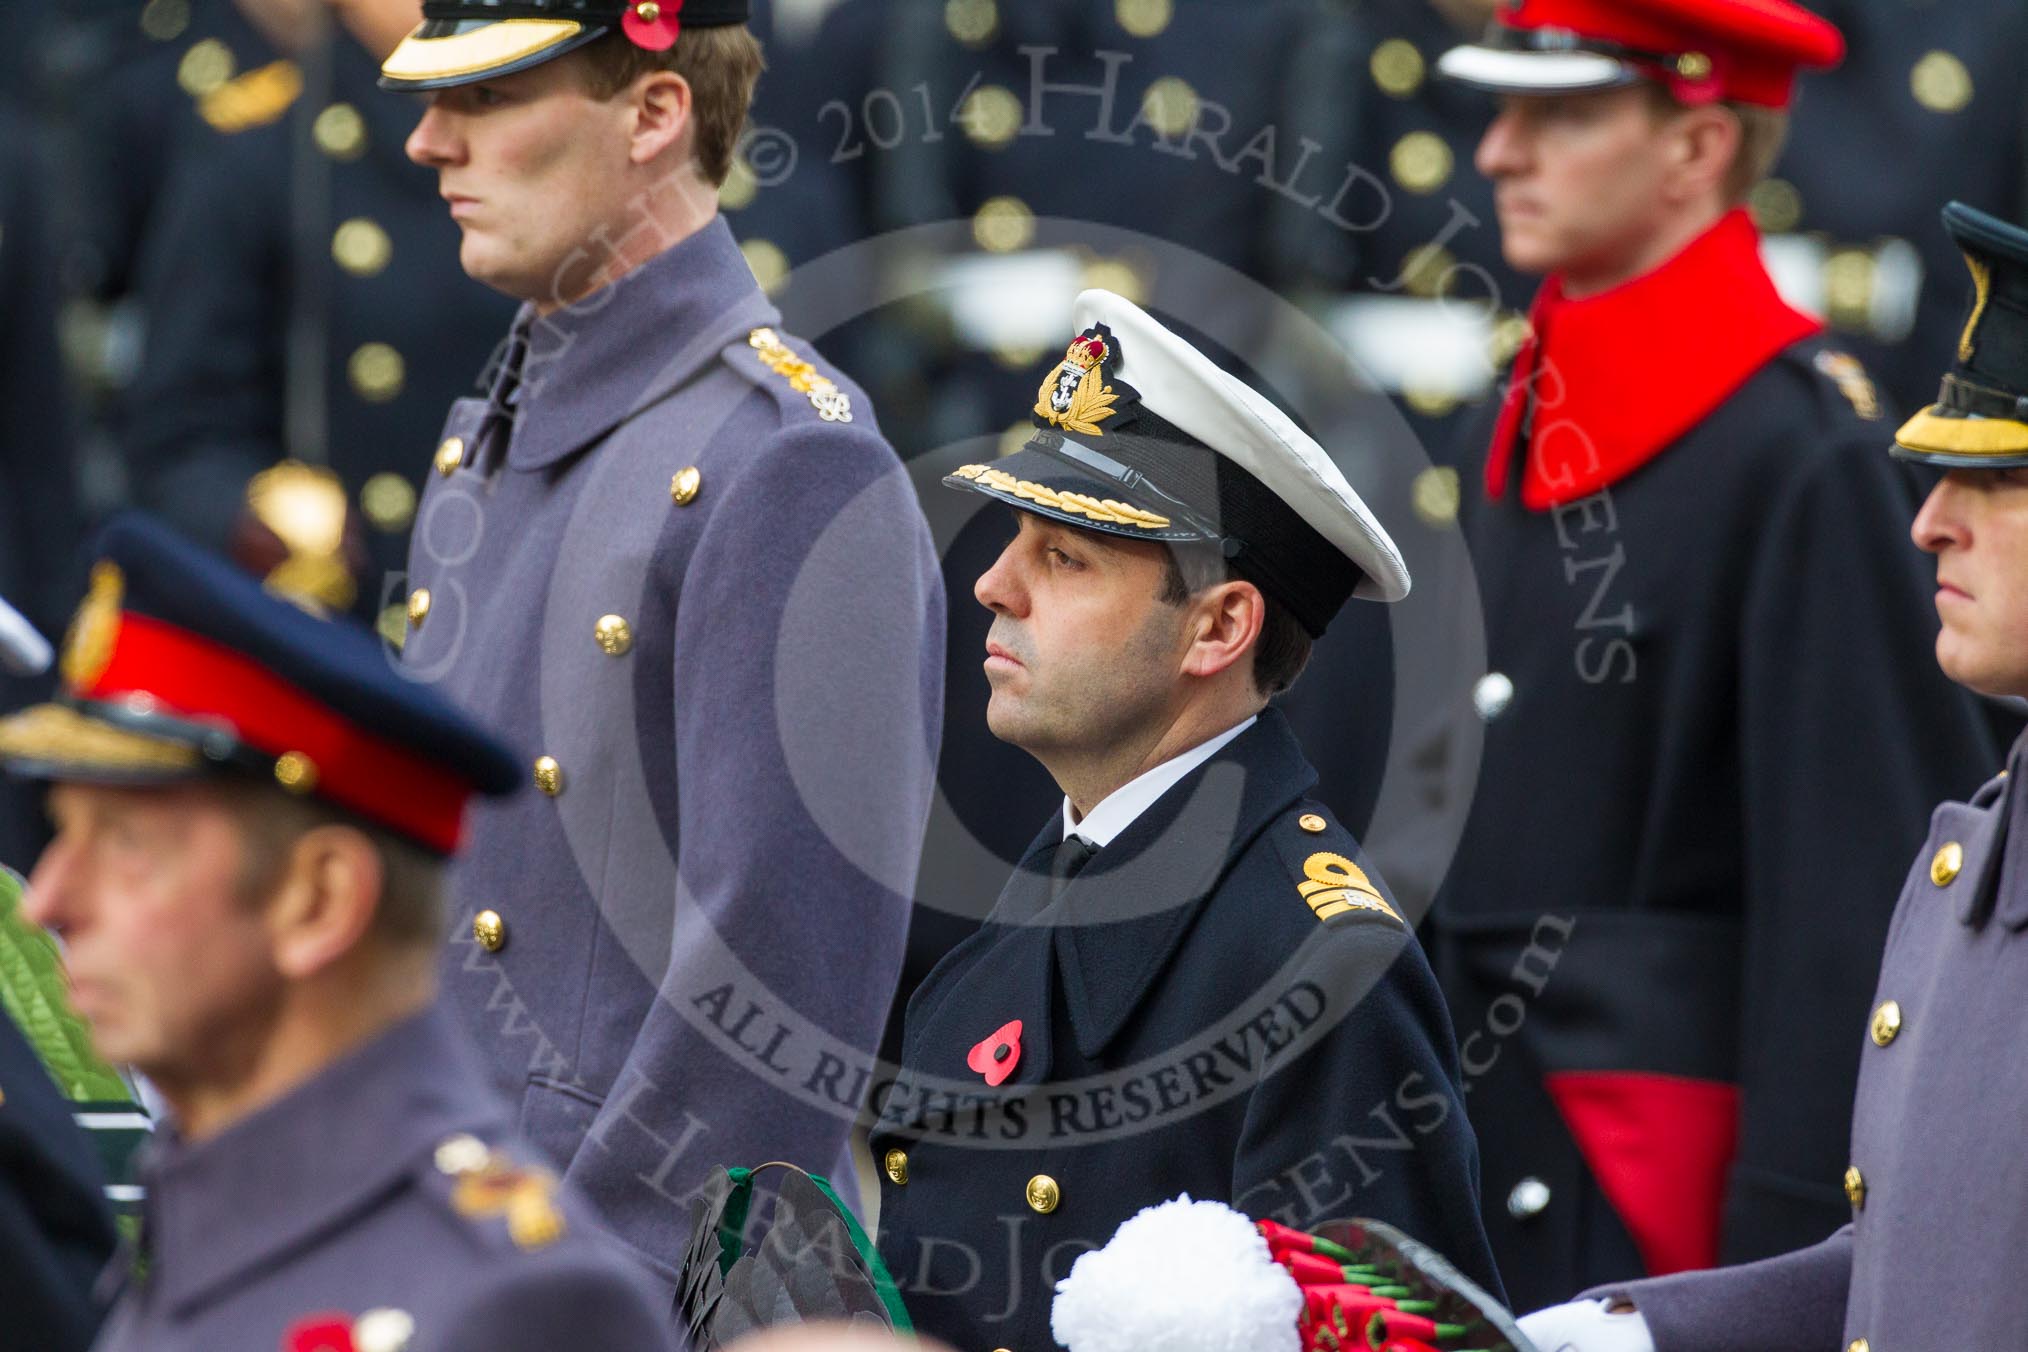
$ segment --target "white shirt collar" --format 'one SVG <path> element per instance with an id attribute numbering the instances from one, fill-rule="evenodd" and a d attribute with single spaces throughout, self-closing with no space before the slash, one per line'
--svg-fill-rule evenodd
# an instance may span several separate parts
<path id="1" fill-rule="evenodd" d="M 1146 771 L 1105 797 L 1081 821 L 1075 818 L 1071 801 L 1065 796 L 1062 811 L 1065 838 L 1074 833 L 1098 848 L 1104 848 L 1177 782 L 1258 721 L 1256 715 Z"/>

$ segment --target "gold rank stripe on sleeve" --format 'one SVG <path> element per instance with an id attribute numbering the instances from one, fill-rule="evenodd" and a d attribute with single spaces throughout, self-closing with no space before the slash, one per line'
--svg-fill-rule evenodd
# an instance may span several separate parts
<path id="1" fill-rule="evenodd" d="M 805 395 L 824 421 L 847 423 L 854 421 L 850 397 L 808 362 L 797 357 L 770 327 L 761 327 L 751 331 L 748 341 L 763 363 L 773 372 L 786 378 L 792 389 Z"/>
<path id="2" fill-rule="evenodd" d="M 1081 493 L 1054 490 L 1035 482 L 1016 478 L 1004 470 L 973 463 L 954 470 L 954 477 L 976 481 L 982 486 L 1051 508 L 1078 513 L 1098 522 L 1155 530 L 1169 527 L 1171 519 L 1110 499 L 1097 499 Z"/>
<path id="3" fill-rule="evenodd" d="M 1298 885 L 1298 890 L 1319 921 L 1326 921 L 1355 910 L 1378 912 L 1401 924 L 1401 918 L 1382 897 L 1365 872 L 1348 858 L 1333 852 L 1321 851 L 1308 856 L 1304 866 L 1306 880 Z"/>

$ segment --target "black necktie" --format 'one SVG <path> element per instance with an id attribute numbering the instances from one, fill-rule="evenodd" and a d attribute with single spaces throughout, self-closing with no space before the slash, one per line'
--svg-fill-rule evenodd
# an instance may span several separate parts
<path id="1" fill-rule="evenodd" d="M 520 400 L 523 368 L 528 348 L 527 333 L 518 326 L 511 331 L 505 347 L 489 376 L 487 406 L 477 438 L 488 452 L 493 451 L 496 443 L 503 442 L 511 435 Z"/>
<path id="2" fill-rule="evenodd" d="M 1098 853 L 1099 848 L 1073 833 L 1057 845 L 1050 856 L 1049 875 L 1051 880 L 1050 895 L 1052 903 Z"/>

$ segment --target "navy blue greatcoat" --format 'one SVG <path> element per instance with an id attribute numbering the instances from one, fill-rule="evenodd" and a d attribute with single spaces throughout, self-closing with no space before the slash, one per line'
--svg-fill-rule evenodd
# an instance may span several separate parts
<path id="1" fill-rule="evenodd" d="M 907 1007 L 902 1077 L 875 1090 L 873 1152 L 883 1174 L 879 1246 L 920 1329 L 962 1348 L 1048 1349 L 1052 1284 L 1138 1210 L 1185 1192 L 1298 1226 L 1356 1214 L 1387 1220 L 1442 1251 L 1474 1278 L 1499 1289 L 1478 1215 L 1476 1146 L 1464 1112 L 1452 1029 L 1433 975 L 1413 935 L 1383 906 L 1315 914 L 1302 885 L 1358 869 L 1359 846 L 1307 793 L 1316 779 L 1280 714 L 1272 710 L 1161 796 L 1050 900 L 1049 858 L 1063 837 L 1060 817 L 1039 835 L 981 930 L 951 951 L 917 990 Z M 1021 1020 L 1012 1072 L 996 1087 L 984 1071 L 1013 1020 Z"/>
<path id="2" fill-rule="evenodd" d="M 898 972 L 934 769 L 940 711 L 944 597 L 929 534 L 911 486 L 860 393 L 779 324 L 724 224 L 717 221 L 575 306 L 543 317 L 524 309 L 489 397 L 453 406 L 414 533 L 406 667 L 524 746 L 538 792 L 474 808 L 468 847 L 452 868 L 453 942 L 445 958 L 447 992 L 521 1110 L 521 1126 L 672 1287 L 690 1224 L 687 1198 L 717 1165 L 787 1160 L 853 1187 L 847 1139 Z"/>

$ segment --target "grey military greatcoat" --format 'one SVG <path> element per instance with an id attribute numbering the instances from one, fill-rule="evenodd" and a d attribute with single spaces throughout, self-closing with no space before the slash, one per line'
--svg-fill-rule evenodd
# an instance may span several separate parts
<path id="1" fill-rule="evenodd" d="M 1659 1352 L 1753 1352 L 1841 1348 L 1870 1352 L 1939 1347 L 2018 1348 L 2028 1325 L 2028 1295 L 2018 1278 L 2019 1257 L 2028 1247 L 2028 1181 L 2015 1146 L 2028 1108 L 2028 999 L 2028 794 L 2020 789 L 2028 748 L 2028 737 L 2014 746 L 2008 769 L 1965 803 L 1945 802 L 1934 812 L 1928 840 L 1912 866 L 1893 918 L 1871 1015 L 1858 1036 L 1863 1044 L 1846 1189 L 1852 1220 L 1819 1245 L 1754 1264 L 1634 1283 L 1623 1288 L 1645 1315 Z"/>
<path id="2" fill-rule="evenodd" d="M 716 222 L 568 310 L 521 314 L 490 396 L 453 406 L 412 542 L 407 668 L 524 747 L 538 792 L 473 809 L 468 847 L 452 868 L 453 940 L 444 965 L 447 995 L 521 1109 L 520 1125 L 672 1287 L 690 1222 L 687 1198 L 715 1166 L 787 1160 L 850 1186 L 848 1134 L 898 974 L 940 727 L 944 603 L 936 559 L 913 489 L 859 392 L 779 324 L 723 222 Z"/>
<path id="3" fill-rule="evenodd" d="M 651 1352 L 671 1343 L 650 1277 L 512 1139 L 507 1106 L 493 1093 L 448 1013 L 434 1009 L 395 1026 L 274 1102 L 200 1143 L 188 1144 L 166 1129 L 149 1146 L 141 1177 L 147 1191 L 140 1246 L 125 1259 L 125 1287 L 95 1347 L 101 1352 L 548 1352 L 563 1345 L 589 1352 Z"/>

